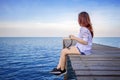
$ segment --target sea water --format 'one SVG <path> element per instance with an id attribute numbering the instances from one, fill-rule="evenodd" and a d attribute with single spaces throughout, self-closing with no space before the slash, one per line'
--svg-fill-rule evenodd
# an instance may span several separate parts
<path id="1" fill-rule="evenodd" d="M 64 78 L 62 77 L 56 77 L 56 76 L 49 73 L 57 64 L 59 59 L 60 51 L 62 48 L 62 38 L 50 38 L 46 37 L 48 38 L 0 38 L 0 80 L 61 80 Z"/>
<path id="2" fill-rule="evenodd" d="M 62 50 L 62 39 L 64 38 L 58 37 L 13 37 L 15 38 L 9 37 L 5 37 L 7 38 L 1 37 L 0 40 L 0 80 L 63 80 L 64 78 L 63 76 L 59 77 L 56 76 L 49 73 L 57 64 L 59 59 L 61 48 Z M 93 42 L 100 44 L 107 45 L 115 47 L 119 47 L 120 49 L 120 38 L 107 38 L 103 37 L 105 38 L 95 38 L 94 37 Z"/>

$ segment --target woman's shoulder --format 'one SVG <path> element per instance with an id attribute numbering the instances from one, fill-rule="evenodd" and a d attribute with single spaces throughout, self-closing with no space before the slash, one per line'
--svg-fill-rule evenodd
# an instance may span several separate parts
<path id="1" fill-rule="evenodd" d="M 84 32 L 89 32 L 89 30 L 85 27 L 81 27 L 80 30 Z"/>

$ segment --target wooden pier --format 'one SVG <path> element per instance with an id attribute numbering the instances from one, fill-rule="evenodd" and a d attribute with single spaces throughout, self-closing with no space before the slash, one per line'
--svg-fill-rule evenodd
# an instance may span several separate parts
<path id="1" fill-rule="evenodd" d="M 65 76 L 65 80 L 120 80 L 120 48 L 118 48 L 102 45 L 93 43 L 92 54 L 90 55 L 67 55 L 67 63 L 66 61 L 67 65 L 66 66 L 67 70 L 67 74 Z M 63 42 L 63 49 L 66 45 L 70 44 L 70 40 L 68 39 L 64 39 Z M 76 42 L 74 41 L 72 45 L 75 45 Z"/>

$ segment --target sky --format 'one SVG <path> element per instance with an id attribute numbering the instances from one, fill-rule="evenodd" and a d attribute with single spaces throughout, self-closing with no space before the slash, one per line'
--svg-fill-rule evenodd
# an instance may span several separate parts
<path id="1" fill-rule="evenodd" d="M 79 31 L 80 25 L 79 27 L 78 20 L 78 15 L 80 12 L 85 11 L 89 13 L 93 27 L 94 31 L 95 37 L 120 37 L 120 0 L 0 0 L 0 37 L 67 37 L 71 34 L 75 35 L 77 36 Z"/>

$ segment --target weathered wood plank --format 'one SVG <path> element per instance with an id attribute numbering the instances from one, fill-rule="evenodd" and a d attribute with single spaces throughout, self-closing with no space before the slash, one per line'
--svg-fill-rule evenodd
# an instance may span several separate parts
<path id="1" fill-rule="evenodd" d="M 115 57 L 111 56 L 109 56 L 99 57 L 101 56 L 97 57 L 99 56 L 95 57 L 92 56 L 88 57 L 89 56 L 85 57 L 75 56 L 70 56 L 69 54 L 70 60 L 75 61 L 81 61 L 79 60 L 83 61 L 84 60 L 95 61 L 93 60 L 98 61 L 98 60 L 105 61 L 119 61 L 120 59 L 120 57 L 118 56 L 113 56 Z"/>
<path id="2" fill-rule="evenodd" d="M 99 44 L 93 43 L 92 49 L 95 50 L 100 50 L 104 51 L 105 49 L 105 51 L 109 50 L 113 51 L 112 50 L 116 51 L 115 50 L 117 51 L 118 50 L 119 52 L 120 48 L 108 46 Z"/>
<path id="3" fill-rule="evenodd" d="M 81 71 L 76 70 L 75 72 L 76 76 L 88 76 L 86 75 L 91 76 L 120 76 L 120 71 L 90 71 L 92 70 L 87 71 L 83 71 L 79 70 Z"/>
<path id="4" fill-rule="evenodd" d="M 120 71 L 120 67 L 118 66 L 119 67 L 113 66 L 109 67 L 111 66 L 84 66 L 82 65 L 81 67 L 81 64 L 73 64 L 75 65 L 71 67 L 73 67 L 73 70 L 95 70 L 93 71 L 97 70 L 95 71 L 99 70 L 97 71 L 101 70 L 105 70 L 109 71 L 107 70 L 111 71 L 114 70 L 112 71 L 117 71 L 115 70 Z"/>
<path id="5" fill-rule="evenodd" d="M 80 71 L 98 71 L 98 72 L 99 75 L 96 75 L 98 76 L 102 76 L 101 77 L 97 77 L 95 78 L 96 80 L 103 79 L 110 79 L 111 80 L 111 76 L 110 78 L 111 75 L 116 77 L 112 78 L 112 79 L 119 80 L 118 77 L 119 75 L 120 77 L 120 74 L 119 73 L 115 73 L 117 71 L 119 71 L 120 73 L 120 66 L 118 65 L 119 66 L 115 66 L 111 65 L 113 66 L 109 65 L 110 66 L 106 65 L 103 66 L 102 64 L 101 66 L 99 65 L 86 66 L 85 64 L 85 66 L 80 64 L 75 64 L 74 65 L 74 66 L 72 66 L 73 72 L 72 70 L 72 75 L 69 74 L 69 78 L 66 79 L 70 80 L 68 79 L 78 80 L 82 79 L 82 80 L 86 79 L 84 80 L 89 80 L 89 78 L 90 77 L 86 78 L 88 77 L 82 77 L 84 76 L 90 76 L 91 78 L 90 79 L 93 80 L 94 80 L 94 77 L 95 75 L 91 74 L 93 75 L 86 75 L 88 74 L 84 75 L 80 75 L 82 74 L 79 75 L 79 72 L 82 73 L 84 73 Z M 101 71 L 105 71 L 109 73 L 108 75 L 107 73 L 103 72 L 102 73 L 99 74 L 99 73 Z M 104 73 L 106 74 L 100 75 L 100 74 L 101 74 Z M 71 65 L 72 64 L 72 60 L 69 61 L 71 61 Z M 94 74 L 96 74 L 97 72 L 94 72 Z M 116 74 L 112 74 L 113 72 Z M 76 65 L 76 69 L 75 67 L 75 65 Z M 78 73 L 75 72 L 78 71 Z M 74 74 L 75 76 L 73 76 Z M 76 76 L 76 78 L 74 77 Z M 69 65 L 70 67 L 70 64 Z"/>
<path id="6" fill-rule="evenodd" d="M 117 77 L 111 76 L 77 76 L 77 80 L 120 80 L 120 76 L 115 76 Z"/>
<path id="7" fill-rule="evenodd" d="M 73 62 L 75 64 L 87 64 L 85 65 L 90 64 L 108 64 L 112 65 L 113 64 L 120 65 L 120 61 L 91 61 L 87 60 L 89 61 L 70 61 Z"/>
<path id="8" fill-rule="evenodd" d="M 96 54 L 84 55 L 70 55 L 68 56 L 73 56 L 74 58 L 74 56 L 87 57 L 113 57 L 111 56 L 116 57 L 120 57 L 120 54 L 115 54 L 117 53 L 111 54 L 104 54 L 100 53 L 102 54 Z"/>
<path id="9" fill-rule="evenodd" d="M 120 61 L 120 58 L 112 57 L 110 58 L 106 57 L 102 58 L 104 57 L 96 57 L 98 58 L 94 57 L 95 58 L 87 57 L 83 57 L 85 58 L 81 57 L 81 58 L 69 58 L 73 61 L 81 61 L 79 60 L 84 61 L 82 60 L 86 61 L 90 60 L 88 61 Z"/>
<path id="10" fill-rule="evenodd" d="M 89 55 L 67 55 L 71 57 L 71 56 L 74 57 L 83 57 L 81 58 L 88 57 L 94 57 L 92 58 L 97 57 L 116 57 L 120 58 L 120 54 L 109 54 L 111 55 L 106 54 L 100 55 L 102 54 L 93 54 Z"/>
<path id="11" fill-rule="evenodd" d="M 118 61 L 117 63 L 116 61 L 114 62 L 106 61 L 108 62 L 104 61 L 83 61 L 85 62 L 81 61 L 72 61 L 71 63 L 72 67 L 76 64 L 81 64 L 81 66 L 107 66 L 111 67 L 112 66 L 117 66 L 115 67 L 120 66 L 120 62 Z"/>

